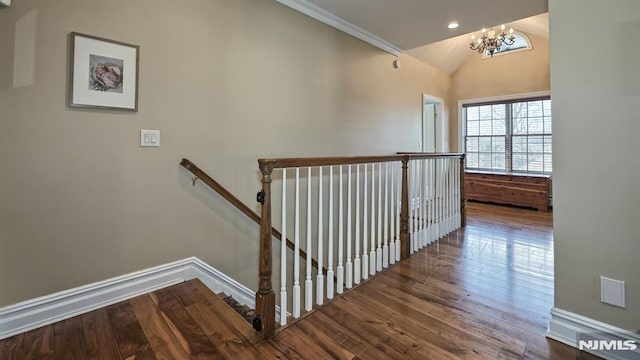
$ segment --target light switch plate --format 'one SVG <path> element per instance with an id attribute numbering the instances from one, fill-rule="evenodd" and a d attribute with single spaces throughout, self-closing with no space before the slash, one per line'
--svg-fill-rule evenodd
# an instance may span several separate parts
<path id="1" fill-rule="evenodd" d="M 159 147 L 160 145 L 160 130 L 148 130 L 142 129 L 140 135 L 140 146 L 143 147 Z"/>
<path id="2" fill-rule="evenodd" d="M 11 0 L 0 0 L 0 5 L 9 6 L 11 5 Z"/>

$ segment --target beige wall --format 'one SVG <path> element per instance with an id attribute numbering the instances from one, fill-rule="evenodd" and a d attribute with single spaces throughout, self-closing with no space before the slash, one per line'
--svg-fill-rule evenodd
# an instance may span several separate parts
<path id="1" fill-rule="evenodd" d="M 0 11 L 0 256 L 0 307 L 5 305 L 195 255 L 253 289 L 257 282 L 258 228 L 201 185 L 192 188 L 188 174 L 177 165 L 183 156 L 192 159 L 253 208 L 259 184 L 256 158 L 278 156 L 388 153 L 401 150 L 417 150 L 421 120 L 421 97 L 423 92 L 447 99 L 450 89 L 449 76 L 412 58 L 401 56 L 402 69 L 392 69 L 394 57 L 273 1 L 253 0 L 138 0 L 134 1 L 22 0 Z M 138 113 L 66 108 L 68 34 L 71 30 L 140 45 L 140 92 Z M 35 84 L 13 88 L 15 22 L 37 8 Z M 161 129 L 161 148 L 139 148 L 139 130 Z"/>
<path id="2" fill-rule="evenodd" d="M 465 149 L 458 149 L 459 135 L 458 100 L 503 96 L 542 91 L 549 91 L 550 87 L 549 60 L 549 40 L 543 37 L 528 35 L 534 48 L 529 51 L 523 51 L 511 54 L 497 56 L 483 60 L 480 54 L 475 54 L 453 74 L 451 78 L 450 125 L 450 137 L 451 151 L 462 151 Z"/>
<path id="3" fill-rule="evenodd" d="M 603 322 L 634 331 L 640 327 L 640 283 L 638 279 L 640 254 L 640 190 L 640 162 L 637 146 L 640 129 L 638 118 L 640 111 L 640 47 L 637 41 L 628 42 L 625 38 L 634 39 L 640 35 L 640 3 L 636 0 L 613 0 L 605 2 L 590 0 L 550 0 L 550 7 L 552 94 L 553 98 L 554 198 L 555 276 L 555 306 Z M 600 303 L 600 275 L 626 281 L 626 310 Z M 593 24 L 598 24 L 597 31 L 593 31 Z M 592 44 L 598 44 L 598 50 L 593 49 Z"/>

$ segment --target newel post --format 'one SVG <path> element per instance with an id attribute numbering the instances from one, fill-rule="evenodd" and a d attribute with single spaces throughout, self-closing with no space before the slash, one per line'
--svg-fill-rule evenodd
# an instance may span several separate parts
<path id="1" fill-rule="evenodd" d="M 462 227 L 466 226 L 466 212 L 465 189 L 465 154 L 462 154 L 459 162 L 460 166 L 460 202 L 461 224 Z"/>
<path id="2" fill-rule="evenodd" d="M 263 195 L 261 211 L 260 236 L 259 261 L 259 281 L 258 290 L 256 294 L 256 312 L 260 317 L 262 321 L 262 329 L 260 334 L 263 339 L 267 339 L 275 335 L 275 294 L 272 288 L 272 242 L 271 195 L 271 175 L 274 167 L 267 163 L 260 163 L 260 168 L 262 175 L 262 189 Z"/>
<path id="3" fill-rule="evenodd" d="M 408 259 L 410 252 L 409 229 L 409 211 L 408 170 L 409 156 L 404 156 L 402 160 L 402 191 L 401 198 L 400 221 L 400 251 L 401 259 Z"/>

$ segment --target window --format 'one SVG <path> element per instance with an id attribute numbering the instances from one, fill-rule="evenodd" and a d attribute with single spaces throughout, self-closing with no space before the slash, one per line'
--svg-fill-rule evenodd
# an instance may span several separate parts
<path id="1" fill-rule="evenodd" d="M 496 171 L 551 174 L 552 168 L 551 101 L 548 96 L 543 98 L 514 100 L 496 103 L 468 104 L 463 106 L 464 119 L 466 126 L 465 142 L 466 164 L 466 169 Z"/>

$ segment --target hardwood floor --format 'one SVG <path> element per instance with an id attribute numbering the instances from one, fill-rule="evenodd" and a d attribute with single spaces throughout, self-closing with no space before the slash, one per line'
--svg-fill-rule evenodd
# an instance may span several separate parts
<path id="1" fill-rule="evenodd" d="M 468 223 L 466 228 L 452 234 L 386 271 L 303 319 L 279 332 L 272 340 L 256 345 L 252 327 L 196 279 L 0 341 L 0 359 L 400 359 L 592 359 L 596 358 L 544 337 L 553 300 L 553 244 L 550 214 L 512 208 L 470 203 L 468 207 Z"/>

